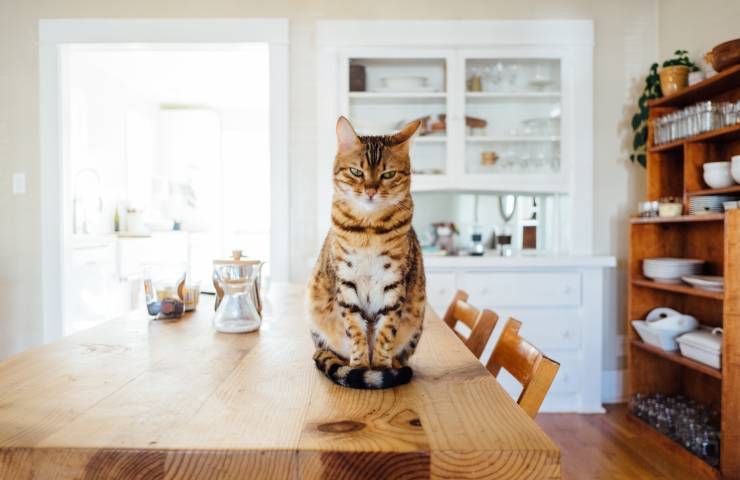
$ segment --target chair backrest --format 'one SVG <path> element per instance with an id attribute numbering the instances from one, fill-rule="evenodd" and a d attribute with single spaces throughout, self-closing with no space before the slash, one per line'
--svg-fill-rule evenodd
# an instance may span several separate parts
<path id="1" fill-rule="evenodd" d="M 519 335 L 521 323 L 511 317 L 507 322 L 489 361 L 486 367 L 496 377 L 502 367 L 513 376 L 522 386 L 522 391 L 517 401 L 520 406 L 531 418 L 535 418 L 559 369 L 559 364 L 546 356 L 533 345 Z"/>
<path id="2" fill-rule="evenodd" d="M 480 357 L 493 331 L 498 320 L 498 316 L 494 312 L 485 309 L 481 311 L 467 303 L 469 296 L 464 290 L 457 291 L 444 316 L 444 321 L 465 344 L 468 348 L 476 357 Z M 458 332 L 455 328 L 458 322 L 465 324 L 471 331 L 470 335 L 466 338 Z"/>

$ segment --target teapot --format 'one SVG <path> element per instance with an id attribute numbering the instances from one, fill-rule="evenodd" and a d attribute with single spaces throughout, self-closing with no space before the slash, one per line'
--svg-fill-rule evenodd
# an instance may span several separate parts
<path id="1" fill-rule="evenodd" d="M 244 258 L 240 250 L 234 250 L 230 259 L 214 260 L 213 282 L 216 293 L 215 309 L 216 313 L 213 322 L 214 327 L 219 331 L 229 333 L 250 332 L 258 329 L 261 323 L 262 307 L 260 292 L 261 269 L 265 262 L 257 260 Z"/>

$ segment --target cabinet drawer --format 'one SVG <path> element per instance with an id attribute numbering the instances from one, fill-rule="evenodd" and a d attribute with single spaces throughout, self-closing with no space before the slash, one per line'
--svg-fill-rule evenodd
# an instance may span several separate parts
<path id="1" fill-rule="evenodd" d="M 533 344 L 546 352 L 550 349 L 575 350 L 581 348 L 581 322 L 575 309 L 562 309 L 555 310 L 543 309 L 510 308 L 500 309 L 494 309 L 500 317 L 498 321 L 504 324 L 510 316 L 522 322 L 521 335 Z"/>
<path id="2" fill-rule="evenodd" d="M 581 277 L 580 273 L 560 272 L 556 273 L 542 272 L 523 273 L 509 272 L 500 273 L 465 273 L 463 280 L 463 287 L 470 295 L 471 302 L 476 305 L 497 306 L 571 306 L 579 305 L 581 301 Z"/>
<path id="3" fill-rule="evenodd" d="M 553 352 L 552 358 L 560 363 L 560 367 L 547 394 L 560 393 L 574 393 L 580 391 L 581 385 L 581 369 L 577 354 L 569 352 Z M 506 371 L 503 368 L 499 373 L 497 379 L 504 389 L 515 399 L 518 397 L 522 389 L 521 385 Z"/>
<path id="4" fill-rule="evenodd" d="M 456 274 L 452 272 L 426 272 L 426 287 L 427 299 L 439 316 L 444 315 L 447 307 L 451 301 L 456 291 Z"/>
<path id="5" fill-rule="evenodd" d="M 560 368 L 554 380 L 550 390 L 554 393 L 568 393 L 577 392 L 581 390 L 582 361 L 579 357 L 579 353 L 571 352 L 551 351 L 548 355 L 554 360 L 560 363 Z"/>

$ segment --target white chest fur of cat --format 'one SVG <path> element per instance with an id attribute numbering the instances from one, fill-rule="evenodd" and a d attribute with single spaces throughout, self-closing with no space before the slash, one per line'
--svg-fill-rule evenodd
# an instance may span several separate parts
<path id="1" fill-rule="evenodd" d="M 386 290 L 386 287 L 400 280 L 400 273 L 393 268 L 389 258 L 381 254 L 381 248 L 369 247 L 365 249 L 354 249 L 344 256 L 346 261 L 339 264 L 338 273 L 340 277 L 353 283 L 356 288 L 343 290 L 345 301 L 359 305 L 368 317 L 372 317 L 385 306 L 398 301 L 396 290 Z"/>

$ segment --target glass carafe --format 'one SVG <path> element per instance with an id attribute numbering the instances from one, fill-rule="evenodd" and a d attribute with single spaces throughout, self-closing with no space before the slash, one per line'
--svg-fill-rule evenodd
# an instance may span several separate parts
<path id="1" fill-rule="evenodd" d="M 240 255 L 228 260 L 214 260 L 214 282 L 218 295 L 223 291 L 223 295 L 217 303 L 217 307 L 213 322 L 213 326 L 217 331 L 227 333 L 239 333 L 255 331 L 260 327 L 261 321 L 259 286 L 260 271 L 263 263 L 257 260 L 242 259 Z"/>

